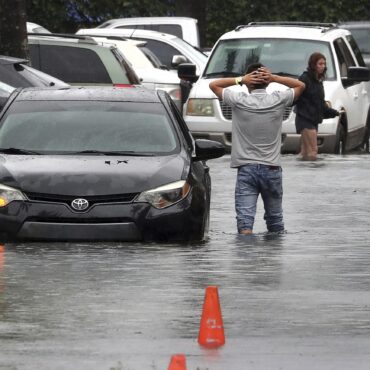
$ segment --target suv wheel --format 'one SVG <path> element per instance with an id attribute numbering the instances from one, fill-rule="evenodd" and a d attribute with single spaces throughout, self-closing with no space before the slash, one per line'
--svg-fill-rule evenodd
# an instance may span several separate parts
<path id="1" fill-rule="evenodd" d="M 345 154 L 346 139 L 346 135 L 345 130 L 342 124 L 340 123 L 339 122 L 336 137 L 336 142 L 334 150 L 334 154 L 338 154 L 342 155 Z"/>

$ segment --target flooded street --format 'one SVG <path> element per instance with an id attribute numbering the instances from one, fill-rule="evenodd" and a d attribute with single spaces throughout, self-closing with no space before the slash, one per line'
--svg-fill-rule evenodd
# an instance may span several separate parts
<path id="1" fill-rule="evenodd" d="M 186 354 L 187 370 L 347 369 L 369 369 L 370 353 L 370 155 L 351 154 L 346 156 L 321 155 L 317 162 L 302 162 L 289 155 L 283 156 L 284 192 L 284 216 L 287 233 L 280 236 L 266 235 L 261 201 L 258 207 L 254 236 L 237 236 L 234 207 L 234 190 L 236 171 L 229 167 L 230 155 L 209 162 L 212 180 L 211 217 L 209 239 L 202 244 L 156 244 L 130 243 L 90 244 L 82 243 L 8 244 L 0 256 L 0 370 L 132 370 L 167 369 L 171 356 L 176 353 Z M 218 287 L 227 344 L 214 350 L 203 349 L 197 342 L 205 288 L 211 285 Z"/>

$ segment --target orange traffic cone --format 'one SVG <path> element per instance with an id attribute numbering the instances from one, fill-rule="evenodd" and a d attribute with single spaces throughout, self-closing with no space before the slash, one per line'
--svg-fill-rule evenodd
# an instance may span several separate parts
<path id="1" fill-rule="evenodd" d="M 223 324 L 217 286 L 208 286 L 206 289 L 205 297 L 202 314 L 198 339 L 198 343 L 203 346 L 209 348 L 213 348 L 221 346 L 225 344 L 225 340 Z"/>
<path id="2" fill-rule="evenodd" d="M 186 359 L 185 355 L 181 354 L 176 354 L 171 357 L 171 360 L 169 365 L 168 370 L 186 370 Z"/>

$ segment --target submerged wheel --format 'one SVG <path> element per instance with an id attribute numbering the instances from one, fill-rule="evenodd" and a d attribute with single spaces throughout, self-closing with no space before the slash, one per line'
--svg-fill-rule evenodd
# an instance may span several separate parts
<path id="1" fill-rule="evenodd" d="M 338 154 L 342 155 L 345 154 L 346 142 L 346 135 L 345 130 L 342 124 L 340 123 L 339 122 L 336 137 L 336 142 L 334 150 L 334 154 Z"/>

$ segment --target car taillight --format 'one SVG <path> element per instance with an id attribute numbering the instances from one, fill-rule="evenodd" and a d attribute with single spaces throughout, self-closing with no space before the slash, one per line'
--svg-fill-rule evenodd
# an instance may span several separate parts
<path id="1" fill-rule="evenodd" d="M 114 87 L 123 88 L 131 88 L 135 87 L 134 85 L 130 84 L 114 84 Z"/>

